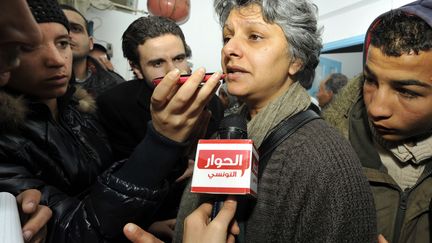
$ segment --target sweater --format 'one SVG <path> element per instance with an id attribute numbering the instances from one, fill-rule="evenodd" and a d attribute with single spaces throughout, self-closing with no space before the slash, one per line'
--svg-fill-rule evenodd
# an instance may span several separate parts
<path id="1" fill-rule="evenodd" d="M 314 120 L 300 128 L 281 144 L 276 149 L 271 156 L 260 180 L 258 186 L 258 195 L 256 202 L 252 202 L 249 217 L 245 222 L 245 242 L 372 242 L 376 242 L 376 218 L 372 195 L 356 154 L 348 142 L 322 120 Z M 183 226 L 178 222 L 183 222 L 184 218 L 199 205 L 201 201 L 206 201 L 205 196 L 195 194 L 185 191 L 177 221 L 175 242 L 181 242 Z"/>

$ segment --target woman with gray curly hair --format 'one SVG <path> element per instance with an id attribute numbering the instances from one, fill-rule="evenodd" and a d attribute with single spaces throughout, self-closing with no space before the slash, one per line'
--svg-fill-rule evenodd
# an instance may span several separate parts
<path id="1" fill-rule="evenodd" d="M 236 219 L 240 227 L 240 234 L 236 239 L 242 242 L 376 242 L 376 222 L 373 198 L 357 157 L 349 143 L 323 121 L 312 114 L 314 118 L 301 125 L 287 138 L 270 151 L 264 149 L 262 145 L 268 144 L 275 131 L 280 132 L 283 126 L 302 114 L 308 113 L 311 102 L 306 90 L 311 84 L 318 61 L 321 47 L 320 30 L 317 26 L 316 6 L 307 0 L 215 0 L 214 6 L 223 30 L 222 67 L 225 73 L 229 93 L 238 97 L 244 102 L 239 113 L 247 119 L 248 136 L 260 151 L 260 169 L 257 200 L 239 200 L 239 210 Z M 209 200 L 209 196 L 194 194 L 186 192 L 183 197 L 176 228 L 176 243 L 181 241 L 183 217 L 188 214 L 202 202 Z"/>

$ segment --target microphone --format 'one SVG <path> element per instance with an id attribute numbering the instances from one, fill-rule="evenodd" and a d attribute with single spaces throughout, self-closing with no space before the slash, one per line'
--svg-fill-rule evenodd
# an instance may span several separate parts
<path id="1" fill-rule="evenodd" d="M 217 134 L 217 139 L 201 139 L 198 143 L 191 188 L 191 192 L 197 193 L 220 194 L 226 194 L 249 195 L 256 196 L 257 192 L 258 159 L 259 157 L 252 140 L 247 139 L 247 126 L 245 118 L 237 114 L 232 114 L 222 119 Z M 212 219 L 215 217 L 223 201 L 221 200 L 214 203 L 212 214 Z"/>
<path id="2" fill-rule="evenodd" d="M 238 114 L 232 114 L 225 117 L 221 120 L 217 134 L 218 139 L 247 139 L 247 124 L 246 119 Z"/>

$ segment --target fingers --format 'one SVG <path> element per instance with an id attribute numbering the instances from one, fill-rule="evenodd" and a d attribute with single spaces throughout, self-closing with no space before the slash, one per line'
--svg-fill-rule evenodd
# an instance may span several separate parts
<path id="1" fill-rule="evenodd" d="M 219 212 L 215 218 L 212 222 L 216 222 L 215 221 L 222 223 L 223 225 L 227 225 L 230 223 L 234 216 L 236 211 L 237 203 L 237 202 L 234 197 L 230 196 L 224 201 L 224 203 L 222 208 Z"/>
<path id="2" fill-rule="evenodd" d="M 127 223 L 123 229 L 123 231 L 125 235 L 131 242 L 136 243 L 164 243 L 161 241 L 151 234 L 145 231 L 136 225 L 132 223 Z"/>
<path id="3" fill-rule="evenodd" d="M 29 189 L 24 191 L 17 196 L 17 201 L 22 211 L 26 214 L 30 214 L 34 212 L 37 210 L 37 205 L 39 204 L 41 197 L 41 192 L 35 189 Z"/>
<path id="4" fill-rule="evenodd" d="M 201 88 L 200 85 L 205 73 L 205 68 L 200 68 L 191 75 L 183 85 L 178 85 L 177 81 L 179 78 L 179 70 L 174 70 L 168 73 L 156 87 L 151 98 L 151 107 L 152 121 L 154 129 L 162 135 L 172 140 L 179 142 L 184 142 L 190 136 L 199 117 L 218 86 L 221 74 L 217 73 L 213 74 Z"/>
<path id="5" fill-rule="evenodd" d="M 153 93 L 151 98 L 152 104 L 152 108 L 158 110 L 164 107 L 166 103 L 167 102 L 166 97 L 170 96 L 171 91 L 175 85 L 180 76 L 180 71 L 179 69 L 175 69 L 171 71 L 170 71 L 156 87 Z"/>
<path id="6" fill-rule="evenodd" d="M 229 234 L 227 238 L 227 243 L 235 243 L 235 236 L 231 234 Z"/>
<path id="7" fill-rule="evenodd" d="M 388 243 L 388 242 L 382 234 L 379 234 L 378 239 L 378 243 Z"/>
<path id="8" fill-rule="evenodd" d="M 52 212 L 50 208 L 46 206 L 42 205 L 38 205 L 36 211 L 32 214 L 30 218 L 24 225 L 22 231 L 23 229 L 23 235 L 26 240 L 26 241 L 30 241 L 35 235 L 39 234 L 39 231 L 43 231 L 44 226 L 47 224 L 52 215 Z"/>
<path id="9" fill-rule="evenodd" d="M 188 216 L 186 217 L 185 222 L 185 226 L 187 222 L 193 223 L 201 221 L 202 222 L 207 222 L 211 215 L 212 209 L 212 204 L 210 203 L 203 203 L 194 211 Z"/>
<path id="10" fill-rule="evenodd" d="M 228 232 L 234 235 L 239 235 L 240 233 L 240 229 L 238 224 L 237 221 L 234 220 L 230 225 L 229 230 Z"/>
<path id="11" fill-rule="evenodd" d="M 45 225 L 41 230 L 28 241 L 26 239 L 26 242 L 35 243 L 41 243 L 45 242 L 46 237 L 47 233 L 47 228 Z"/>

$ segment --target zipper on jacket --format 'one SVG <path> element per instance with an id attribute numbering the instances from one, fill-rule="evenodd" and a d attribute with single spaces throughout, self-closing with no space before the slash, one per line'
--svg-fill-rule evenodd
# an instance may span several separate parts
<path id="1" fill-rule="evenodd" d="M 399 240 L 401 231 L 405 216 L 407 206 L 408 198 L 409 195 L 411 190 L 412 189 L 408 188 L 406 190 L 401 192 L 400 197 L 399 207 L 398 208 L 395 222 L 394 233 L 393 241 L 391 242 L 397 243 Z"/>
<path id="2" fill-rule="evenodd" d="M 400 239 L 401 231 L 405 217 L 408 202 L 408 198 L 411 192 L 427 178 L 431 176 L 432 174 L 432 169 L 428 169 L 418 180 L 415 185 L 410 188 L 407 188 L 403 191 L 401 191 L 400 187 L 397 187 L 397 190 L 400 191 L 400 200 L 398 209 L 396 217 L 395 225 L 394 226 L 393 243 L 398 243 Z"/>

